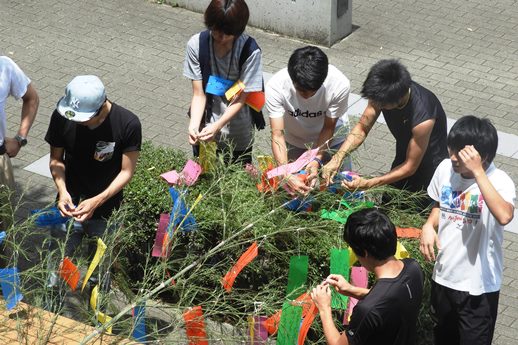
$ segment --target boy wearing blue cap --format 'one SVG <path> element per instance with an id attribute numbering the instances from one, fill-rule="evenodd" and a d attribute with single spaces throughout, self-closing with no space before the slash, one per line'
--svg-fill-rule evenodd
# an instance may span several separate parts
<path id="1" fill-rule="evenodd" d="M 65 96 L 60 99 L 52 115 L 45 139 L 50 145 L 50 170 L 58 191 L 57 205 L 62 215 L 73 218 L 74 222 L 73 230 L 68 237 L 65 249 L 65 256 L 72 256 L 79 245 L 84 235 L 101 237 L 106 230 L 107 220 L 113 211 L 120 206 L 123 196 L 122 190 L 130 181 L 134 173 L 141 146 L 141 123 L 136 115 L 107 99 L 104 86 L 98 77 L 90 75 L 76 77 L 66 86 Z"/>

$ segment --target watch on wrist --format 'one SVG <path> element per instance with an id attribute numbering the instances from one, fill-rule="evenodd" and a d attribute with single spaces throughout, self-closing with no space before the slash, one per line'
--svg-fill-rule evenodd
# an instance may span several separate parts
<path id="1" fill-rule="evenodd" d="M 19 143 L 21 147 L 25 146 L 27 143 L 27 138 L 17 134 L 14 138 Z"/>

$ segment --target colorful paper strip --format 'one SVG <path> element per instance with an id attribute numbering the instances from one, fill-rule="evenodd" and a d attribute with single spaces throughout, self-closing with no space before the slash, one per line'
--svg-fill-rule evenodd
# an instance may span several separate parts
<path id="1" fill-rule="evenodd" d="M 363 267 L 358 267 L 356 266 L 351 268 L 351 277 L 350 281 L 352 285 L 358 287 L 367 288 L 368 284 L 368 274 L 367 270 Z M 348 309 L 344 315 L 344 319 L 343 324 L 348 325 L 351 316 L 354 308 L 359 301 L 355 298 L 351 297 L 349 300 Z"/>
<path id="2" fill-rule="evenodd" d="M 282 314 L 282 310 L 278 310 L 278 311 L 263 322 L 264 327 L 268 332 L 271 335 L 275 334 L 278 330 L 278 328 Z M 312 300 L 309 294 L 303 292 L 298 298 L 293 301 L 293 304 L 301 306 L 303 309 L 302 316 L 304 317 L 309 312 Z"/>
<path id="3" fill-rule="evenodd" d="M 319 149 L 318 148 L 309 150 L 304 153 L 294 162 L 283 165 L 273 169 L 267 172 L 267 177 L 268 179 L 279 176 L 284 176 L 284 175 L 296 173 L 303 169 L 305 166 L 315 158 L 317 154 Z"/>
<path id="4" fill-rule="evenodd" d="M 306 283 L 308 272 L 309 261 L 308 256 L 292 256 L 290 259 L 288 278 L 288 282 L 286 292 L 287 298 L 290 300 L 292 295 L 296 295 L 301 293 L 301 290 Z"/>
<path id="5" fill-rule="evenodd" d="M 261 91 L 257 91 L 259 92 L 253 92 L 249 93 L 246 100 L 246 104 L 256 111 L 257 112 L 261 111 L 265 103 L 265 93 Z"/>
<path id="6" fill-rule="evenodd" d="M 257 242 L 253 242 L 251 246 L 245 251 L 234 265 L 227 273 L 222 279 L 222 284 L 224 288 L 227 292 L 230 292 L 237 276 L 242 270 L 245 266 L 249 264 L 252 260 L 256 258 L 258 254 L 258 249 Z"/>
<path id="7" fill-rule="evenodd" d="M 404 228 L 396 227 L 396 230 L 398 238 L 416 238 L 416 239 L 420 238 L 421 234 L 421 229 L 417 228 Z"/>
<path id="8" fill-rule="evenodd" d="M 78 269 L 67 256 L 61 262 L 59 270 L 59 274 L 65 281 L 70 287 L 74 292 L 77 287 L 78 283 L 80 279 L 80 274 Z"/>
<path id="9" fill-rule="evenodd" d="M 22 300 L 23 296 L 19 289 L 20 285 L 20 280 L 18 271 L 16 267 L 12 268 L 6 268 L 0 269 L 0 283 L 2 290 L 2 294 L 6 302 L 6 306 L 7 310 L 11 310 L 16 306 L 18 302 Z"/>
<path id="10" fill-rule="evenodd" d="M 165 236 L 166 236 L 170 217 L 170 215 L 165 213 L 160 215 L 160 217 L 156 233 L 155 240 L 153 247 L 152 254 L 153 257 L 167 257 L 169 253 L 168 252 L 167 248 L 163 248 Z"/>
<path id="11" fill-rule="evenodd" d="M 184 312 L 183 316 L 185 323 L 186 332 L 189 343 L 189 345 L 208 345 L 207 335 L 206 335 L 204 319 L 202 309 L 200 305 L 195 307 L 191 308 Z"/>
<path id="12" fill-rule="evenodd" d="M 194 184 L 198 179 L 202 171 L 202 167 L 197 163 L 192 160 L 188 160 L 182 171 L 182 179 L 187 186 L 190 186 Z"/>
<path id="13" fill-rule="evenodd" d="M 396 259 L 402 259 L 410 257 L 409 253 L 406 249 L 401 242 L 398 241 L 395 255 Z"/>
<path id="14" fill-rule="evenodd" d="M 217 146 L 216 142 L 201 142 L 200 144 L 199 161 L 202 168 L 203 174 L 214 170 L 217 156 L 216 157 L 217 151 Z"/>
<path id="15" fill-rule="evenodd" d="M 268 337 L 268 332 L 264 325 L 264 323 L 268 317 L 264 316 L 255 315 L 249 317 L 250 334 L 249 345 L 266 345 Z"/>
<path id="16" fill-rule="evenodd" d="M 318 313 L 318 309 L 313 301 L 311 301 L 311 304 L 309 310 L 304 317 L 304 318 L 299 331 L 298 344 L 299 345 L 304 345 L 305 340 L 308 332 L 315 318 Z"/>
<path id="17" fill-rule="evenodd" d="M 282 309 L 282 314 L 279 326 L 277 341 L 278 344 L 296 344 L 298 340 L 299 328 L 301 323 L 302 313 L 302 307 L 293 305 L 291 302 L 284 302 Z"/>
<path id="18" fill-rule="evenodd" d="M 83 280 L 82 288 L 81 291 L 83 291 L 85 287 L 88 280 L 93 273 L 93 272 L 98 265 L 105 252 L 107 248 L 107 247 L 104 243 L 101 238 L 97 238 L 97 247 L 95 255 L 90 264 L 86 274 Z"/>
<path id="19" fill-rule="evenodd" d="M 0 234 L 0 244 L 3 242 L 6 237 L 6 233 L 5 231 L 1 231 Z"/>
<path id="20" fill-rule="evenodd" d="M 139 306 L 135 306 L 133 309 L 133 317 L 134 321 L 132 337 L 137 341 L 142 342 L 146 342 L 147 338 L 146 334 L 145 313 L 145 307 L 146 306 L 143 305 Z"/>
<path id="21" fill-rule="evenodd" d="M 344 277 L 349 282 L 349 265 L 350 261 L 349 256 L 349 249 L 342 249 L 332 248 L 330 256 L 330 274 L 338 274 Z M 332 309 L 345 310 L 347 307 L 348 297 L 339 293 L 335 289 L 331 289 L 332 295 L 332 301 L 331 305 Z"/>

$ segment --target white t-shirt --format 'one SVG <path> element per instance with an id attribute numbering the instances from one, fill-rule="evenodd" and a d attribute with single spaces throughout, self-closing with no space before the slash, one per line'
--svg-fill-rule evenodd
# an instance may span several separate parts
<path id="1" fill-rule="evenodd" d="M 304 148 L 308 145 L 315 145 L 324 124 L 325 116 L 332 118 L 339 118 L 335 128 L 335 135 L 330 146 L 334 146 L 343 142 L 348 130 L 348 120 L 347 113 L 350 84 L 349 79 L 333 65 L 329 65 L 328 74 L 322 86 L 312 97 L 305 99 L 297 94 L 290 77 L 287 68 L 282 69 L 271 78 L 265 88 L 266 98 L 266 110 L 270 118 L 279 118 L 284 117 L 285 139 L 288 143 L 299 148 Z"/>
<path id="2" fill-rule="evenodd" d="M 479 295 L 500 290 L 503 267 L 503 253 L 502 249 L 503 235 L 503 226 L 499 224 L 489 210 L 479 189 L 475 179 L 466 179 L 453 171 L 451 161 L 447 158 L 437 167 L 428 189 L 428 193 L 432 199 L 440 203 L 440 214 L 438 235 L 441 246 L 435 264 L 432 279 L 439 284 L 455 290 L 468 292 L 472 295 Z M 494 187 L 504 200 L 514 205 L 514 201 L 516 197 L 514 184 L 508 175 L 491 164 L 486 171 L 487 176 Z"/>
<path id="3" fill-rule="evenodd" d="M 0 145 L 2 145 L 6 134 L 6 116 L 5 109 L 6 101 L 9 96 L 14 96 L 17 100 L 24 96 L 31 81 L 18 66 L 15 62 L 8 57 L 4 56 L 0 56 Z"/>
<path id="4" fill-rule="evenodd" d="M 212 52 L 212 37 L 209 38 L 209 42 L 211 70 L 213 75 L 218 75 L 223 78 L 234 81 L 241 80 L 245 85 L 245 92 L 249 92 L 262 91 L 262 59 L 261 51 L 258 49 L 253 52 L 244 63 L 241 70 L 239 68 L 239 61 L 243 47 L 249 36 L 243 33 L 235 41 L 233 49 L 228 54 L 221 58 L 216 57 Z M 248 106 L 244 106 L 231 120 L 227 125 L 222 128 L 216 139 L 219 142 L 226 141 L 231 142 L 235 146 L 235 150 L 242 151 L 250 147 L 254 136 L 254 127 L 251 115 Z M 202 74 L 199 59 L 199 40 L 200 34 L 196 34 L 190 38 L 187 44 L 186 54 L 184 64 L 184 76 L 192 80 L 202 80 Z M 223 115 L 227 108 L 228 104 L 225 97 L 213 96 L 212 115 L 210 122 L 215 122 Z"/>

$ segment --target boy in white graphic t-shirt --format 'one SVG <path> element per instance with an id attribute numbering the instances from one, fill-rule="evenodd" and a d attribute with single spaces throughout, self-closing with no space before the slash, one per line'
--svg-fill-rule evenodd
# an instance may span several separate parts
<path id="1" fill-rule="evenodd" d="M 272 151 L 275 159 L 280 166 L 297 158 L 309 148 L 322 147 L 314 161 L 309 163 L 306 170 L 311 174 L 309 180 L 315 181 L 307 185 L 299 179 L 286 176 L 287 182 L 291 189 L 298 193 L 307 194 L 315 183 L 319 168 L 331 158 L 327 149 L 338 149 L 348 133 L 348 124 L 347 111 L 350 88 L 350 81 L 335 66 L 329 65 L 327 56 L 321 49 L 311 46 L 307 46 L 294 51 L 289 60 L 288 66 L 275 74 L 266 85 L 266 110 L 269 114 L 272 133 Z M 350 170 L 350 162 L 348 159 L 343 165 L 345 170 Z"/>
<path id="2" fill-rule="evenodd" d="M 435 344 L 466 344 L 473 345 L 482 344 L 491 345 L 496 320 L 503 267 L 502 243 L 504 226 L 512 220 L 514 212 L 515 185 L 506 173 L 496 168 L 492 162 L 495 156 L 498 144 L 497 131 L 490 121 L 472 116 L 465 116 L 456 122 L 449 133 L 447 142 L 450 158 L 443 161 L 436 170 L 428 188 L 428 193 L 436 203 L 422 231 L 420 249 L 427 260 L 436 260 L 432 277 L 431 312 L 436 322 L 434 332 Z M 435 257 L 434 245 L 439 249 Z"/>

